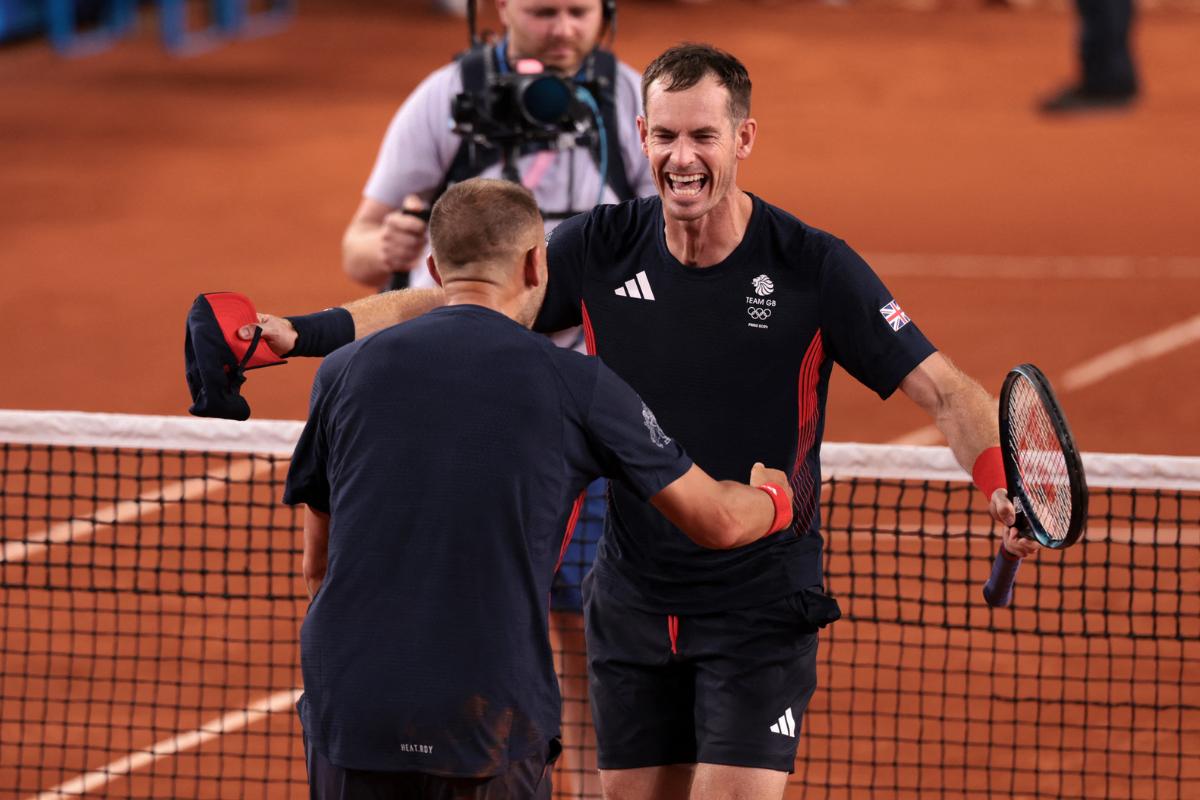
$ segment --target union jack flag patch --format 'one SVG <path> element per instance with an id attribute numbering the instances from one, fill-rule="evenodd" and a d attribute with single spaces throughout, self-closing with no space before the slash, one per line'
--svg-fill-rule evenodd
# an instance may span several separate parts
<path id="1" fill-rule="evenodd" d="M 891 327 L 893 331 L 898 331 L 904 326 L 910 322 L 910 319 L 897 302 L 893 300 L 880 309 L 880 313 Z"/>

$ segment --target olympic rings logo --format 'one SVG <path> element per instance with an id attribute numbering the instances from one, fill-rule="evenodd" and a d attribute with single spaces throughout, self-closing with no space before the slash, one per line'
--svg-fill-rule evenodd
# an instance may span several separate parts
<path id="1" fill-rule="evenodd" d="M 772 310 L 768 308 L 752 307 L 747 307 L 747 312 L 750 317 L 757 320 L 767 320 L 772 314 Z"/>

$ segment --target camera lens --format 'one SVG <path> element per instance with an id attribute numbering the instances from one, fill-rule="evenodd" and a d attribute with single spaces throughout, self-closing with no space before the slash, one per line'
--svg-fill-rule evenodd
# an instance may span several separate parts
<path id="1" fill-rule="evenodd" d="M 571 90 L 562 79 L 551 75 L 539 75 L 528 81 L 520 92 L 520 105 L 527 118 L 536 124 L 549 125 L 557 123 L 568 114 L 571 96 Z"/>

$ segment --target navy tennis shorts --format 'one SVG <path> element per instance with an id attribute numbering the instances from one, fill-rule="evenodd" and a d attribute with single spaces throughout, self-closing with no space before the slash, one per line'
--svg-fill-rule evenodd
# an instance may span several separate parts
<path id="1" fill-rule="evenodd" d="M 817 684 L 816 665 L 818 629 L 812 618 L 815 607 L 828 602 L 833 610 L 837 605 L 816 586 L 764 606 L 712 614 L 679 617 L 645 612 L 620 601 L 590 577 L 584 584 L 586 638 L 593 713 L 597 736 L 600 769 L 627 769 L 675 764 L 708 763 L 793 772 L 802 717 Z"/>
<path id="2" fill-rule="evenodd" d="M 607 480 L 599 479 L 588 486 L 581 512 L 559 569 L 555 576 L 551 589 L 550 606 L 553 610 L 582 613 L 582 582 L 591 569 L 596 556 L 597 547 L 604 528 L 607 498 Z"/>

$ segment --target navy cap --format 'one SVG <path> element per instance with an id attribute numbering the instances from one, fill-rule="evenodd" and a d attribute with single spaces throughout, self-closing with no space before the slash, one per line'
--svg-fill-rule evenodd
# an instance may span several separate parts
<path id="1" fill-rule="evenodd" d="M 240 387 L 245 381 L 245 370 L 287 363 L 277 356 L 261 340 L 261 328 L 257 327 L 257 316 L 251 301 L 243 295 L 232 292 L 202 293 L 195 300 L 188 314 L 185 342 L 186 379 L 193 402 L 188 411 L 195 416 L 245 420 L 251 415 L 249 405 L 240 395 Z M 237 335 L 238 329 L 248 324 L 256 324 L 255 334 L 251 341 L 241 340 Z"/>

